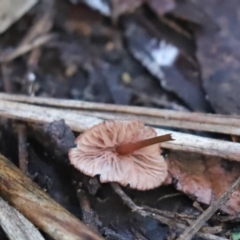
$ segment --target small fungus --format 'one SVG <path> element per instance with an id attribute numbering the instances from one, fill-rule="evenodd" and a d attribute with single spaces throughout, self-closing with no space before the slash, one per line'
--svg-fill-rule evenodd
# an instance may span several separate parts
<path id="1" fill-rule="evenodd" d="M 76 147 L 69 150 L 69 158 L 72 165 L 85 174 L 91 176 L 100 175 L 100 182 L 117 182 L 124 186 L 130 185 L 130 188 L 141 190 L 148 190 L 160 186 L 167 176 L 167 165 L 162 155 L 161 157 L 160 142 L 172 140 L 170 133 L 159 137 L 153 128 L 145 126 L 143 122 L 137 121 L 127 121 L 109 120 L 94 126 L 83 133 L 75 141 Z"/>

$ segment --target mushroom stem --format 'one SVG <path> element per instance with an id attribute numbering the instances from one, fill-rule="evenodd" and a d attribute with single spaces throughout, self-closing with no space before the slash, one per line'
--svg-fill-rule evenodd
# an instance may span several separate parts
<path id="1" fill-rule="evenodd" d="M 148 139 L 143 140 L 133 143 L 129 143 L 116 147 L 116 152 L 121 155 L 125 155 L 133 153 L 135 151 L 148 146 L 159 143 L 167 141 L 174 140 L 173 138 L 172 140 L 171 134 L 167 134 L 165 135 L 159 136 Z"/>

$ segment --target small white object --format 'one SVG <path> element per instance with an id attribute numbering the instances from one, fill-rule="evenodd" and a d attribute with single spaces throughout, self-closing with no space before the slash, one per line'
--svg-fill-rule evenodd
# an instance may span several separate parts
<path id="1" fill-rule="evenodd" d="M 27 76 L 28 81 L 30 82 L 34 82 L 36 80 L 36 76 L 33 72 L 29 72 Z"/>
<path id="2" fill-rule="evenodd" d="M 109 4 L 108 5 L 107 1 L 103 0 L 83 0 L 87 5 L 93 9 L 97 10 L 98 11 L 102 14 L 106 16 L 110 16 L 111 14 L 111 10 Z"/>
<path id="3" fill-rule="evenodd" d="M 161 67 L 171 67 L 174 63 L 179 54 L 179 52 L 178 48 L 173 45 L 168 43 L 164 40 L 163 40 L 158 43 L 156 39 L 153 39 L 150 44 L 152 49 L 151 54 L 154 59 L 159 65 Z M 156 46 L 153 46 L 154 45 Z"/>

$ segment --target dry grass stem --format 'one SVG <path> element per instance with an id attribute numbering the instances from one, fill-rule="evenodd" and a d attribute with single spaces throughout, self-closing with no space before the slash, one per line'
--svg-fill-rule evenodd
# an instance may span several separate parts
<path id="1" fill-rule="evenodd" d="M 31 97 L 20 95 L 14 95 L 2 93 L 0 95 L 0 99 L 29 103 L 50 106 L 54 106 L 60 108 L 65 108 L 74 110 L 79 110 L 83 113 L 89 114 L 106 119 L 111 119 L 113 115 L 117 117 L 122 119 L 133 118 L 137 118 L 142 121 L 156 126 L 162 126 L 196 130 L 213 132 L 229 134 L 236 135 L 240 135 L 240 116 L 231 116 L 215 114 L 194 113 L 186 112 L 179 112 L 171 110 L 167 110 L 132 106 L 125 106 L 110 104 L 86 102 L 87 101 L 66 100 L 47 98 Z"/>
<path id="2" fill-rule="evenodd" d="M 18 145 L 19 163 L 19 167 L 26 176 L 27 174 L 28 168 L 27 151 L 27 147 L 26 130 L 26 126 L 23 124 L 17 124 L 16 127 L 17 132 L 18 136 Z"/>
<path id="3" fill-rule="evenodd" d="M 98 123 L 102 122 L 102 119 L 96 117 L 86 116 L 81 113 L 74 111 L 52 108 L 47 107 L 35 106 L 29 104 L 12 102 L 13 101 L 0 100 L 0 116 L 19 120 L 23 120 L 28 122 L 41 123 L 45 123 L 50 122 L 56 120 L 64 119 L 73 131 L 80 132 L 84 131 L 89 128 Z M 198 153 L 207 155 L 216 156 L 224 158 L 231 160 L 240 161 L 240 144 L 235 142 L 226 141 L 192 135 L 168 130 L 164 130 L 159 128 L 155 128 L 155 129 L 159 135 L 172 134 L 172 138 L 176 140 L 174 141 L 162 143 L 162 147 L 165 148 Z M 112 114 L 112 118 L 114 118 L 114 114 Z"/>
<path id="4" fill-rule="evenodd" d="M 52 19 L 53 14 L 52 13 L 52 1 L 46 1 L 45 6 L 45 14 L 42 15 L 29 30 L 20 43 L 11 53 L 7 54 L 3 53 L 0 57 L 0 62 L 9 62 L 22 55 L 44 44 L 53 38 L 53 35 L 47 33 L 51 30 L 53 22 Z"/>
<path id="5" fill-rule="evenodd" d="M 9 62 L 22 55 L 42 45 L 43 45 L 49 41 L 53 39 L 54 35 L 52 34 L 47 34 L 42 36 L 41 36 L 36 39 L 32 42 L 28 44 L 24 45 L 22 45 L 15 50 L 15 51 L 6 56 L 0 56 L 0 63 L 3 62 Z"/>
<path id="6" fill-rule="evenodd" d="M 5 63 L 2 63 L 1 66 L 2 79 L 3 83 L 3 90 L 6 92 L 11 93 L 12 91 L 12 83 L 10 79 L 11 68 L 10 68 L 9 64 Z"/>

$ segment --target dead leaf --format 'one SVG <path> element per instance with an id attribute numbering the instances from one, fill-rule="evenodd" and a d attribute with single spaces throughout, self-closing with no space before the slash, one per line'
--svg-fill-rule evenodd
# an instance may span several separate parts
<path id="1" fill-rule="evenodd" d="M 137 8 L 144 4 L 147 4 L 156 14 L 160 16 L 167 12 L 171 11 L 175 6 L 175 0 L 113 0 L 111 1 L 112 7 L 112 18 L 115 20 L 117 20 L 121 15 L 134 12 Z"/>
<path id="2" fill-rule="evenodd" d="M 176 5 L 174 9 L 171 12 L 174 16 L 182 20 L 184 20 L 198 25 L 204 28 L 204 30 L 211 31 L 213 32 L 218 30 L 219 29 L 217 24 L 216 23 L 206 11 L 201 7 L 203 6 L 199 6 L 196 4 L 191 0 L 183 0 L 181 1 L 176 1 Z"/>
<path id="3" fill-rule="evenodd" d="M 169 171 L 175 185 L 176 189 L 183 192 L 195 200 L 204 204 L 209 205 L 220 197 L 233 183 L 237 179 L 239 175 L 240 168 L 240 164 L 236 162 L 232 162 L 215 157 L 204 156 L 193 153 L 193 154 L 186 153 L 180 152 L 169 152 L 168 157 Z M 221 210 L 229 214 L 235 214 L 240 212 L 240 188 L 234 192 L 230 198 L 225 204 L 221 206 Z"/>
<path id="4" fill-rule="evenodd" d="M 37 0 L 20 0 L 16 1 L 12 0 L 1 0 L 0 3 L 0 34 L 7 30 L 9 27 L 21 17 L 32 7 L 37 3 Z"/>
<path id="5" fill-rule="evenodd" d="M 168 39 L 174 40 L 174 36 L 172 31 L 168 30 L 164 26 L 159 23 L 158 30 L 149 22 L 145 19 L 132 17 L 125 21 L 125 34 L 129 48 L 134 57 L 144 66 L 147 68 L 150 73 L 158 79 L 164 89 L 173 92 L 191 108 L 191 109 L 199 111 L 207 111 L 209 107 L 205 97 L 201 84 L 201 79 L 199 74 L 200 70 L 191 58 L 188 52 L 193 51 L 189 48 L 187 51 Z M 175 34 L 178 39 L 184 40 L 183 36 Z M 190 42 L 186 41 L 186 45 Z"/>
<path id="6" fill-rule="evenodd" d="M 240 71 L 240 64 L 239 60 L 240 56 L 240 32 L 236 30 L 240 24 L 239 12 L 240 10 L 240 2 L 237 0 L 230 1 L 223 0 L 220 5 L 218 0 L 209 1 L 203 0 L 205 1 L 194 0 L 197 4 L 202 6 L 216 22 L 220 29 L 217 33 L 214 31 L 203 34 L 205 35 L 198 36 L 197 40 L 198 50 L 198 57 L 201 64 L 204 83 L 208 98 L 216 112 L 227 114 L 239 114 L 240 112 L 239 98 L 240 92 L 240 83 L 239 79 Z"/>
<path id="7" fill-rule="evenodd" d="M 126 13 L 130 13 L 134 12 L 137 8 L 141 6 L 144 0 L 132 0 L 134 1 L 126 0 L 113 0 L 111 1 L 112 7 L 112 18 L 115 20 L 117 20 L 121 15 Z"/>
<path id="8" fill-rule="evenodd" d="M 154 11 L 160 16 L 167 12 L 168 12 L 174 9 L 175 7 L 175 0 L 146 0 L 146 1 L 148 4 L 152 9 Z"/>

